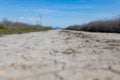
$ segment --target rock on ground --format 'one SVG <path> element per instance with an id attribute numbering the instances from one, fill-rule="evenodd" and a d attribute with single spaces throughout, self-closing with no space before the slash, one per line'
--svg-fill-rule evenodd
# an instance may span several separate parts
<path id="1" fill-rule="evenodd" d="M 19 34 L 1 36 L 0 39 L 0 80 L 120 80 L 120 34 L 106 33 L 94 33 L 71 31 L 49 30 L 51 31 L 40 32 L 36 32 L 24 34 Z"/>

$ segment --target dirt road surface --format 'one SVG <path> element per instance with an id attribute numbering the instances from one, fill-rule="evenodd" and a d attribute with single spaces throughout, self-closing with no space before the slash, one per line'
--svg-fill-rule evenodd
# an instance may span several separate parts
<path id="1" fill-rule="evenodd" d="M 49 30 L 51 31 L 40 32 L 36 32 L 23 34 L 5 35 L 0 37 L 0 80 L 120 80 L 120 34 L 104 33 L 92 33 L 75 31 L 53 30 Z"/>

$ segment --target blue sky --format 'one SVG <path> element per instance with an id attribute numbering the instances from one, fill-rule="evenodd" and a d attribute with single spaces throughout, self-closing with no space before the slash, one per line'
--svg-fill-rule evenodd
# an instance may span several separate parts
<path id="1" fill-rule="evenodd" d="M 39 19 L 40 15 L 42 18 L 42 24 L 48 26 L 58 26 L 65 27 L 70 25 L 81 24 L 96 20 L 107 19 L 113 18 L 119 16 L 120 16 L 120 0 L 0 0 L 0 19 L 7 18 L 13 21 L 20 21 L 35 24 L 35 23 L 39 23 L 40 20 Z"/>

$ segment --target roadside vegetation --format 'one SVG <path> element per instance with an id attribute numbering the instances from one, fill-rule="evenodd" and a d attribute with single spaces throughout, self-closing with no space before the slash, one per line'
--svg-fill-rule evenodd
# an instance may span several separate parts
<path id="1" fill-rule="evenodd" d="M 95 32 L 99 32 L 110 33 L 120 33 L 120 18 L 116 19 L 110 20 L 102 20 L 91 22 L 87 24 L 79 25 L 75 25 L 67 27 L 66 30 L 70 30 L 83 31 Z"/>
<path id="2" fill-rule="evenodd" d="M 6 20 L 2 20 L 4 21 L 0 22 L 0 35 L 9 34 L 18 34 L 30 32 L 43 31 L 51 30 L 53 28 L 50 27 L 38 25 L 32 25 L 24 23 L 18 22 L 13 22 Z"/>

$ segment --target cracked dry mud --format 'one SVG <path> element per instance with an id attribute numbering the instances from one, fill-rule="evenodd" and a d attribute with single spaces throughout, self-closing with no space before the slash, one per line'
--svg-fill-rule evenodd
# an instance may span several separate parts
<path id="1" fill-rule="evenodd" d="M 65 31 L 49 30 L 51 31 L 40 32 L 36 32 L 24 34 L 5 35 L 5 36 L 0 37 L 0 80 L 120 80 L 120 34 L 102 33 L 89 33 L 85 32 L 69 31 Z"/>

